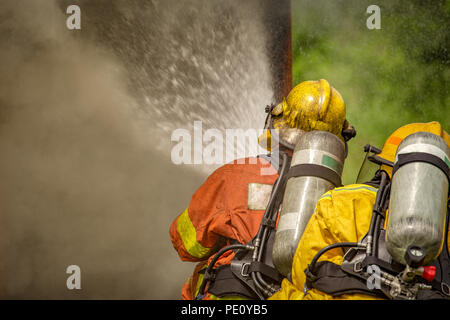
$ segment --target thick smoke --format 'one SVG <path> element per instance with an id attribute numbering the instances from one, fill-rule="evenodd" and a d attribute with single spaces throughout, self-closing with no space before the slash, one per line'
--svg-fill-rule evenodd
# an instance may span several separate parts
<path id="1" fill-rule="evenodd" d="M 180 262 L 170 243 L 168 229 L 171 222 L 188 204 L 192 194 L 205 178 L 206 174 L 173 165 L 170 160 L 170 132 L 178 127 L 190 128 L 194 120 L 203 120 L 208 128 L 258 127 L 261 123 L 259 110 L 272 99 L 267 70 L 260 52 L 263 48 L 257 33 L 258 25 L 248 24 L 233 6 L 217 8 L 208 1 L 194 9 L 173 2 L 174 10 L 165 2 L 148 2 L 140 8 L 137 1 L 72 1 L 66 4 L 79 3 L 82 10 L 82 31 L 69 31 L 65 26 L 65 5 L 52 1 L 24 1 L 2 0 L 0 4 L 0 126 L 0 298 L 116 298 L 153 299 L 178 298 L 181 286 L 193 268 L 192 264 Z M 82 273 L 81 291 L 66 289 L 66 267 L 73 264 L 79 265 Z M 242 15 L 249 15 L 251 7 L 247 6 Z M 250 35 L 240 35 L 246 29 L 251 30 Z"/>

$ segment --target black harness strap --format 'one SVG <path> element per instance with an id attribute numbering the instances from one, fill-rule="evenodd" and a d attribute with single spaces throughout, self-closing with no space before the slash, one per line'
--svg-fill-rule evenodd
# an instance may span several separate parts
<path id="1" fill-rule="evenodd" d="M 231 269 L 230 265 L 223 265 L 215 269 L 215 276 L 213 280 L 209 284 L 208 292 L 218 297 L 222 297 L 231 295 L 235 295 L 244 297 L 250 299 L 259 299 L 254 292 L 247 284 L 236 277 L 233 273 Z"/>
<path id="2" fill-rule="evenodd" d="M 342 186 L 341 179 L 338 173 L 327 167 L 315 164 L 299 164 L 290 168 L 287 175 L 287 179 L 294 177 L 305 176 L 310 176 L 319 177 L 324 179 L 330 182 L 337 187 Z"/>
<path id="3" fill-rule="evenodd" d="M 394 262 L 396 261 L 392 261 L 392 263 L 389 263 L 380 259 L 375 256 L 366 256 L 362 262 L 360 267 L 364 268 L 371 265 L 376 265 L 383 269 L 392 273 L 397 273 L 401 272 L 404 268 L 401 264 L 397 263 Z"/>
<path id="4" fill-rule="evenodd" d="M 349 276 L 349 274 L 343 271 L 340 266 L 328 261 L 318 261 L 315 267 L 315 274 L 312 278 L 308 277 L 307 284 L 308 288 L 314 288 L 333 296 L 338 296 L 344 294 L 351 294 L 360 293 L 380 297 L 385 297 L 381 290 L 373 289 L 375 290 L 370 290 L 367 285 L 366 280 L 353 276 Z"/>
<path id="5" fill-rule="evenodd" d="M 367 287 L 366 280 L 355 275 L 345 272 L 340 265 L 337 265 L 329 261 L 318 261 L 315 266 L 315 271 L 314 276 L 307 268 L 305 271 L 307 278 L 306 284 L 308 288 L 315 288 L 333 296 L 338 296 L 344 294 L 362 293 L 374 296 L 386 298 L 382 291 L 377 289 L 371 290 Z M 448 247 L 448 232 L 446 232 L 443 248 L 439 256 L 433 263 L 436 268 L 436 277 L 430 284 L 434 290 L 419 290 L 417 297 L 418 300 L 438 299 L 450 299 L 450 255 Z M 376 265 L 394 274 L 402 271 L 403 265 L 394 262 L 388 263 L 374 256 L 369 256 L 364 259 L 361 264 L 361 269 L 370 265 Z M 450 219 L 450 206 L 447 207 L 447 227 Z M 424 279 L 422 282 L 426 283 Z"/>
<path id="6" fill-rule="evenodd" d="M 283 279 L 283 276 L 274 268 L 262 262 L 261 262 L 256 261 L 251 263 L 248 269 L 248 273 L 255 272 L 259 272 L 268 277 L 274 280 L 279 283 L 281 283 Z"/>
<path id="7" fill-rule="evenodd" d="M 393 168 L 393 176 L 397 170 L 404 165 L 414 162 L 424 162 L 433 165 L 441 170 L 446 176 L 450 184 L 450 169 L 448 165 L 442 159 L 438 157 L 428 153 L 416 152 L 412 152 L 398 155 L 398 160 L 395 164 Z"/>
<path id="8" fill-rule="evenodd" d="M 263 262 L 251 261 L 244 259 L 240 273 L 246 279 L 244 281 L 234 273 L 230 265 L 223 265 L 215 269 L 214 270 L 214 275 L 207 291 L 219 297 L 230 295 L 237 295 L 252 299 L 260 299 L 254 290 L 252 281 L 249 275 L 253 272 L 258 272 L 280 284 L 284 277 L 273 267 Z M 273 247 L 269 246 L 270 250 Z M 236 256 L 237 259 L 238 254 Z"/>

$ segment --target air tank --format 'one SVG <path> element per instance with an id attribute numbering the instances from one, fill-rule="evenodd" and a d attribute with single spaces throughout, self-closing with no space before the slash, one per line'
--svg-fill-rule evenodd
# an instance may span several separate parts
<path id="1" fill-rule="evenodd" d="M 399 263 L 406 264 L 404 256 L 409 245 L 414 245 L 422 247 L 426 254 L 423 264 L 430 264 L 439 254 L 443 245 L 449 183 L 446 176 L 442 170 L 432 164 L 424 162 L 411 162 L 400 167 L 394 174 L 392 178 L 391 191 L 386 232 L 386 244 L 389 254 Z M 448 165 L 450 156 L 450 149 L 441 137 L 427 132 L 419 132 L 408 136 L 401 142 L 397 150 L 395 160 L 397 164 L 399 155 L 419 152 L 433 155 L 441 159 Z"/>
<path id="2" fill-rule="evenodd" d="M 333 183 L 327 179 L 316 176 L 315 170 L 321 167 L 340 180 L 343 168 L 345 157 L 345 149 L 344 144 L 338 137 L 331 133 L 323 131 L 311 131 L 303 134 L 299 139 L 295 147 L 292 159 L 289 173 L 291 173 L 293 167 L 301 167 L 305 169 L 302 176 L 290 177 L 287 182 L 283 200 L 273 248 L 273 261 L 275 266 L 280 273 L 287 276 L 291 271 L 293 257 L 300 239 L 308 222 L 314 211 L 318 199 L 326 192 L 338 186 L 338 181 Z"/>

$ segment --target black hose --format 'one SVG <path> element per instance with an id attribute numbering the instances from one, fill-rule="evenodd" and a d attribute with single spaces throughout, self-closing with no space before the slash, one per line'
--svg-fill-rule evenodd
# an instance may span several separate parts
<path id="1" fill-rule="evenodd" d="M 385 205 L 389 202 L 386 202 L 388 197 L 390 193 L 391 184 L 389 180 L 386 184 L 386 186 L 383 193 L 380 205 L 380 209 L 384 212 L 386 208 Z"/>
<path id="2" fill-rule="evenodd" d="M 256 278 L 256 282 L 252 276 L 252 278 L 257 285 L 260 284 L 263 289 L 264 287 L 265 296 L 266 296 L 270 295 L 265 292 L 269 292 L 274 293 L 270 286 L 263 278 L 260 272 L 254 272 Z M 262 261 L 262 255 L 264 251 L 264 247 L 266 242 L 267 242 L 267 236 L 268 230 L 267 227 L 264 231 L 261 243 L 261 246 L 256 261 Z"/>
<path id="3" fill-rule="evenodd" d="M 380 230 L 384 220 L 383 216 L 377 214 L 377 220 L 376 218 L 374 233 L 372 251 L 374 256 L 377 256 L 378 250 L 378 241 Z M 389 196 L 391 184 L 388 182 L 385 188 L 384 188 L 379 209 L 381 213 L 385 213 L 389 203 L 387 200 Z"/>
<path id="4" fill-rule="evenodd" d="M 242 249 L 249 250 L 253 249 L 253 247 L 248 245 L 240 244 L 233 244 L 223 248 L 218 251 L 209 264 L 206 270 L 200 287 L 198 293 L 196 297 L 197 300 L 203 296 L 205 288 L 210 276 L 214 266 L 218 259 L 226 252 L 230 250 L 237 249 Z"/>
<path id="5" fill-rule="evenodd" d="M 278 192 L 285 182 L 284 179 L 288 166 L 287 156 L 283 151 L 282 156 L 282 167 L 280 171 L 280 174 L 274 187 L 270 198 L 269 203 L 264 214 L 263 219 L 268 219 L 272 221 L 276 220 L 276 213 L 278 212 L 279 202 L 274 200 L 278 198 L 277 197 Z M 264 252 L 264 247 L 267 241 L 269 231 L 266 225 L 261 224 L 255 239 L 256 244 L 255 253 L 252 260 L 258 262 L 262 261 L 262 256 Z M 274 292 L 273 288 L 264 280 L 260 272 L 255 272 L 251 274 L 251 275 L 254 282 L 258 289 L 262 292 L 264 296 L 268 296 Z"/>
<path id="6" fill-rule="evenodd" d="M 271 214 L 272 212 L 272 207 L 274 203 L 274 200 L 279 188 L 280 188 L 283 177 L 284 177 L 287 165 L 287 155 L 284 153 L 282 153 L 282 166 L 279 177 L 278 178 L 273 188 L 270 199 L 263 216 L 263 220 L 266 217 L 273 218 Z M 264 230 L 266 226 L 262 224 L 261 223 L 256 236 L 255 239 L 261 239 Z"/>
<path id="7" fill-rule="evenodd" d="M 253 272 L 250 274 L 252 279 L 258 290 L 260 295 L 262 295 L 262 297 L 266 297 L 270 295 L 270 292 L 265 288 L 264 287 L 261 283 L 257 277 L 256 272 Z M 261 300 L 263 300 L 262 298 Z"/>
<path id="8" fill-rule="evenodd" d="M 328 251 L 336 248 L 353 247 L 357 247 L 359 243 L 355 242 L 342 242 L 340 243 L 335 243 L 327 246 L 321 249 L 314 257 L 311 262 L 308 266 L 309 271 L 314 275 L 315 273 L 315 266 L 318 260 L 324 253 Z"/>
<path id="9" fill-rule="evenodd" d="M 370 248 L 370 251 L 368 252 L 369 256 L 373 256 L 373 251 L 372 249 L 375 241 L 374 237 L 376 221 L 378 216 L 378 213 L 381 208 L 380 209 L 380 204 L 383 194 L 385 190 L 386 180 L 386 174 L 385 170 L 380 172 L 381 178 L 379 188 L 379 189 L 376 195 L 376 199 L 373 208 L 371 220 L 368 233 L 368 241 L 367 248 Z"/>
<path id="10" fill-rule="evenodd" d="M 376 199 L 373 208 L 374 212 L 379 210 L 380 201 L 383 195 L 385 183 L 386 183 L 386 173 L 383 171 L 380 172 L 381 178 L 379 188 L 379 189 L 376 195 Z M 373 214 L 372 217 L 371 222 L 368 233 L 369 235 L 373 235 L 373 233 L 375 221 L 377 214 Z"/>
<path id="11" fill-rule="evenodd" d="M 280 174 L 276 182 L 272 191 L 270 199 L 262 219 L 266 218 L 273 221 L 274 219 L 274 215 L 278 210 L 278 208 L 273 208 L 278 191 L 281 186 L 286 172 L 287 164 L 287 155 L 284 153 L 282 153 L 282 167 L 280 171 Z M 256 234 L 255 240 L 258 239 L 260 241 L 264 238 L 266 233 L 265 231 L 267 227 L 265 224 L 260 224 L 257 235 Z M 264 247 L 264 243 L 261 243 L 262 247 Z M 258 257 L 260 257 L 259 250 L 258 252 Z M 258 246 L 259 248 L 259 243 Z"/>
<path id="12" fill-rule="evenodd" d="M 377 256 L 378 246 L 378 241 L 377 241 L 379 234 L 379 227 L 381 219 L 381 217 L 377 214 L 376 216 L 373 234 L 372 243 L 372 247 L 371 256 Z"/>

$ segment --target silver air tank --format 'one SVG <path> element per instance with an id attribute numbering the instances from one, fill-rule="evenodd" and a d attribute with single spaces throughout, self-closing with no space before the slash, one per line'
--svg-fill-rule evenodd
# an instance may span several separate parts
<path id="1" fill-rule="evenodd" d="M 323 131 L 311 131 L 303 134 L 299 139 L 295 147 L 288 176 L 296 168 L 304 169 L 300 176 L 294 176 L 289 178 L 287 182 L 283 200 L 273 248 L 273 261 L 275 266 L 280 273 L 286 276 L 291 272 L 293 257 L 300 239 L 309 220 L 313 213 L 318 200 L 323 194 L 339 185 L 345 158 L 345 148 L 343 142 L 335 135 L 331 133 Z M 317 169 L 330 173 L 336 178 L 333 183 L 326 179 L 317 176 Z"/>
<path id="2" fill-rule="evenodd" d="M 408 246 L 413 245 L 422 247 L 426 254 L 423 264 L 425 265 L 433 261 L 439 254 L 443 245 L 449 183 L 443 171 L 434 165 L 426 162 L 411 162 L 403 165 L 393 174 L 386 232 L 386 246 L 393 259 L 402 264 L 406 264 L 404 256 Z M 427 132 L 419 132 L 408 136 L 401 142 L 397 150 L 395 161 L 397 163 L 400 155 L 419 152 L 433 155 L 439 158 L 448 165 L 450 156 L 450 149 L 441 137 Z"/>

